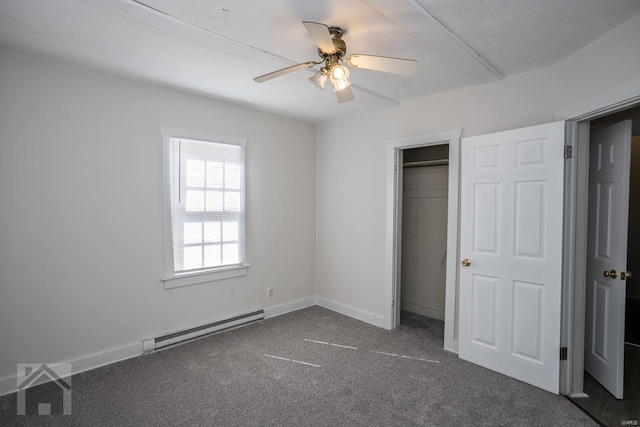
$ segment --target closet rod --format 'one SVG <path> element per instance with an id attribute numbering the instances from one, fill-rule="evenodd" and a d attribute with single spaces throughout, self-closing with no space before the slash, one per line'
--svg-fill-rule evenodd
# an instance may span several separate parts
<path id="1" fill-rule="evenodd" d="M 450 160 L 446 159 L 442 159 L 440 160 L 431 160 L 417 161 L 404 163 L 403 166 L 404 168 L 417 167 L 425 166 L 429 166 L 448 165 Z"/>

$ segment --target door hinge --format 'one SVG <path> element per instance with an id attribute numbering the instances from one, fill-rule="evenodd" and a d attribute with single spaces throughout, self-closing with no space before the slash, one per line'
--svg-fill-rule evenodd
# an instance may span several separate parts
<path id="1" fill-rule="evenodd" d="M 567 159 L 572 158 L 573 152 L 573 147 L 569 145 L 565 145 L 564 148 L 564 158 Z"/>
<path id="2" fill-rule="evenodd" d="M 561 347 L 560 350 L 560 359 L 561 361 L 569 359 L 568 358 L 568 348 L 566 347 Z"/>
<path id="3" fill-rule="evenodd" d="M 392 297 L 391 303 L 391 307 L 393 308 L 395 303 L 395 299 L 393 298 Z"/>

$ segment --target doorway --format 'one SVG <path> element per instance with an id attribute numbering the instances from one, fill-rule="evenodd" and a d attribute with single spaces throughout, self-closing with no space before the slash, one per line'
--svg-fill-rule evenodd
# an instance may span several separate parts
<path id="1" fill-rule="evenodd" d="M 578 130 L 577 144 L 590 147 L 589 159 L 583 159 L 583 165 L 590 165 L 586 172 L 589 184 L 586 195 L 589 201 L 588 216 L 585 226 L 587 248 L 583 269 L 585 276 L 585 299 L 575 306 L 574 314 L 584 314 L 584 353 L 574 350 L 573 364 L 585 369 L 573 372 L 580 377 L 578 382 L 574 377 L 572 401 L 595 418 L 607 425 L 618 425 L 626 420 L 637 420 L 640 413 L 640 309 L 640 276 L 633 277 L 634 268 L 640 272 L 640 225 L 636 219 L 640 213 L 640 204 L 637 200 L 640 195 L 640 105 L 628 108 L 578 123 L 578 128 L 582 127 L 582 139 Z M 621 128 L 627 119 L 629 125 L 628 134 L 625 138 L 631 153 L 625 155 L 630 165 L 625 179 L 623 203 L 616 203 L 603 210 L 601 186 L 594 177 L 599 173 L 597 165 L 602 161 L 596 157 L 603 151 L 597 145 L 604 134 L 615 127 Z M 628 203 L 628 218 L 624 219 L 621 247 L 622 259 L 615 262 L 615 269 L 589 272 L 595 260 L 590 259 L 603 251 L 598 245 L 598 234 L 603 232 L 602 226 L 593 223 L 595 217 L 609 213 L 614 218 L 617 210 Z M 620 306 L 614 310 L 602 302 L 607 298 L 617 298 Z M 607 328 L 611 331 L 615 322 L 619 322 L 618 333 L 607 336 Z M 611 360 L 614 370 L 607 376 L 603 371 Z M 617 364 L 612 356 L 611 349 L 618 346 Z M 575 356 L 582 356 L 584 364 L 576 363 Z M 577 393 L 575 387 L 576 383 L 582 385 Z M 617 381 L 611 379 L 617 375 Z M 589 138 L 584 140 L 585 133 Z"/>
<path id="2" fill-rule="evenodd" d="M 423 147 L 438 146 L 445 147 L 439 149 L 448 151 L 447 189 L 447 203 L 445 278 L 444 341 L 444 349 L 456 353 L 458 349 L 457 332 L 457 296 L 458 292 L 457 275 L 459 212 L 459 157 L 461 129 L 443 131 L 387 140 L 386 145 L 387 182 L 386 267 L 385 292 L 386 296 L 385 327 L 391 330 L 400 326 L 401 314 L 402 289 L 401 285 L 402 267 L 403 178 L 404 174 L 403 159 L 405 152 Z"/>
<path id="3" fill-rule="evenodd" d="M 400 286 L 401 325 L 409 318 L 413 321 L 419 320 L 436 325 L 444 320 L 445 308 L 448 202 L 449 148 L 447 144 L 441 144 L 407 149 L 403 150 L 402 231 Z"/>
<path id="4" fill-rule="evenodd" d="M 628 238 L 627 269 L 632 272 L 636 272 L 636 279 L 630 278 L 627 282 L 626 291 L 625 324 L 625 342 L 633 346 L 640 348 L 640 221 L 635 220 L 640 217 L 640 131 L 632 136 L 631 155 L 630 184 L 629 193 L 629 215 Z M 640 129 L 640 119 L 634 120 L 634 128 Z"/>

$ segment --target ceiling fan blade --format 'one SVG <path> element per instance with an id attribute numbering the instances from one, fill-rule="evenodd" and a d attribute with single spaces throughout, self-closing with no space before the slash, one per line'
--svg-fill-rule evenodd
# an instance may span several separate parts
<path id="1" fill-rule="evenodd" d="M 304 25 L 311 36 L 314 40 L 318 47 L 323 53 L 332 54 L 336 52 L 333 42 L 332 38 L 327 25 L 320 23 L 313 22 L 307 21 L 303 21 L 303 25 Z"/>
<path id="2" fill-rule="evenodd" d="M 299 64 L 276 71 L 254 78 L 254 82 L 260 83 L 282 76 L 287 74 L 293 72 L 303 69 L 309 68 L 318 64 L 313 61 L 303 63 Z"/>
<path id="3" fill-rule="evenodd" d="M 354 96 L 352 90 L 350 86 L 347 86 L 345 89 L 335 92 L 339 103 L 342 103 L 350 101 L 354 99 Z"/>
<path id="4" fill-rule="evenodd" d="M 347 62 L 353 67 L 373 70 L 406 76 L 413 76 L 417 70 L 418 62 L 414 60 L 381 56 L 355 54 L 347 57 Z"/>

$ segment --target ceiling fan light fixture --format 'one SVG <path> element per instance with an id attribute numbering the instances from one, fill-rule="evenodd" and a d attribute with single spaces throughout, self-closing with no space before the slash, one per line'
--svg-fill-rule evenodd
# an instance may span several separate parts
<path id="1" fill-rule="evenodd" d="M 347 68 L 343 66 L 336 63 L 331 66 L 331 78 L 334 79 L 347 79 L 349 76 L 349 72 Z"/>
<path id="2" fill-rule="evenodd" d="M 326 82 L 328 77 L 326 71 L 325 72 L 323 68 L 322 70 L 318 71 L 315 72 L 312 77 L 308 79 L 316 86 L 321 89 L 324 89 Z"/>
<path id="3" fill-rule="evenodd" d="M 316 86 L 324 90 L 327 80 L 331 81 L 339 103 L 352 101 L 354 97 L 349 78 L 349 69 L 340 63 L 356 68 L 360 68 L 390 73 L 402 76 L 412 76 L 416 73 L 418 64 L 415 60 L 383 56 L 356 54 L 343 59 L 347 51 L 346 43 L 342 40 L 343 30 L 338 27 L 330 27 L 325 24 L 308 21 L 302 21 L 305 27 L 317 46 L 320 61 L 309 61 L 291 66 L 253 78 L 255 82 L 262 83 L 288 74 L 299 70 L 306 69 L 321 65 L 320 71 L 315 71 L 310 80 Z"/>
<path id="4" fill-rule="evenodd" d="M 342 79 L 338 80 L 334 80 L 332 81 L 334 88 L 334 92 L 337 92 L 345 89 L 351 85 L 351 83 L 346 79 Z"/>
<path id="5" fill-rule="evenodd" d="M 339 64 L 335 63 L 329 67 L 329 73 L 330 79 L 334 87 L 335 92 L 341 91 L 350 86 L 349 77 L 349 70 L 345 67 Z"/>

